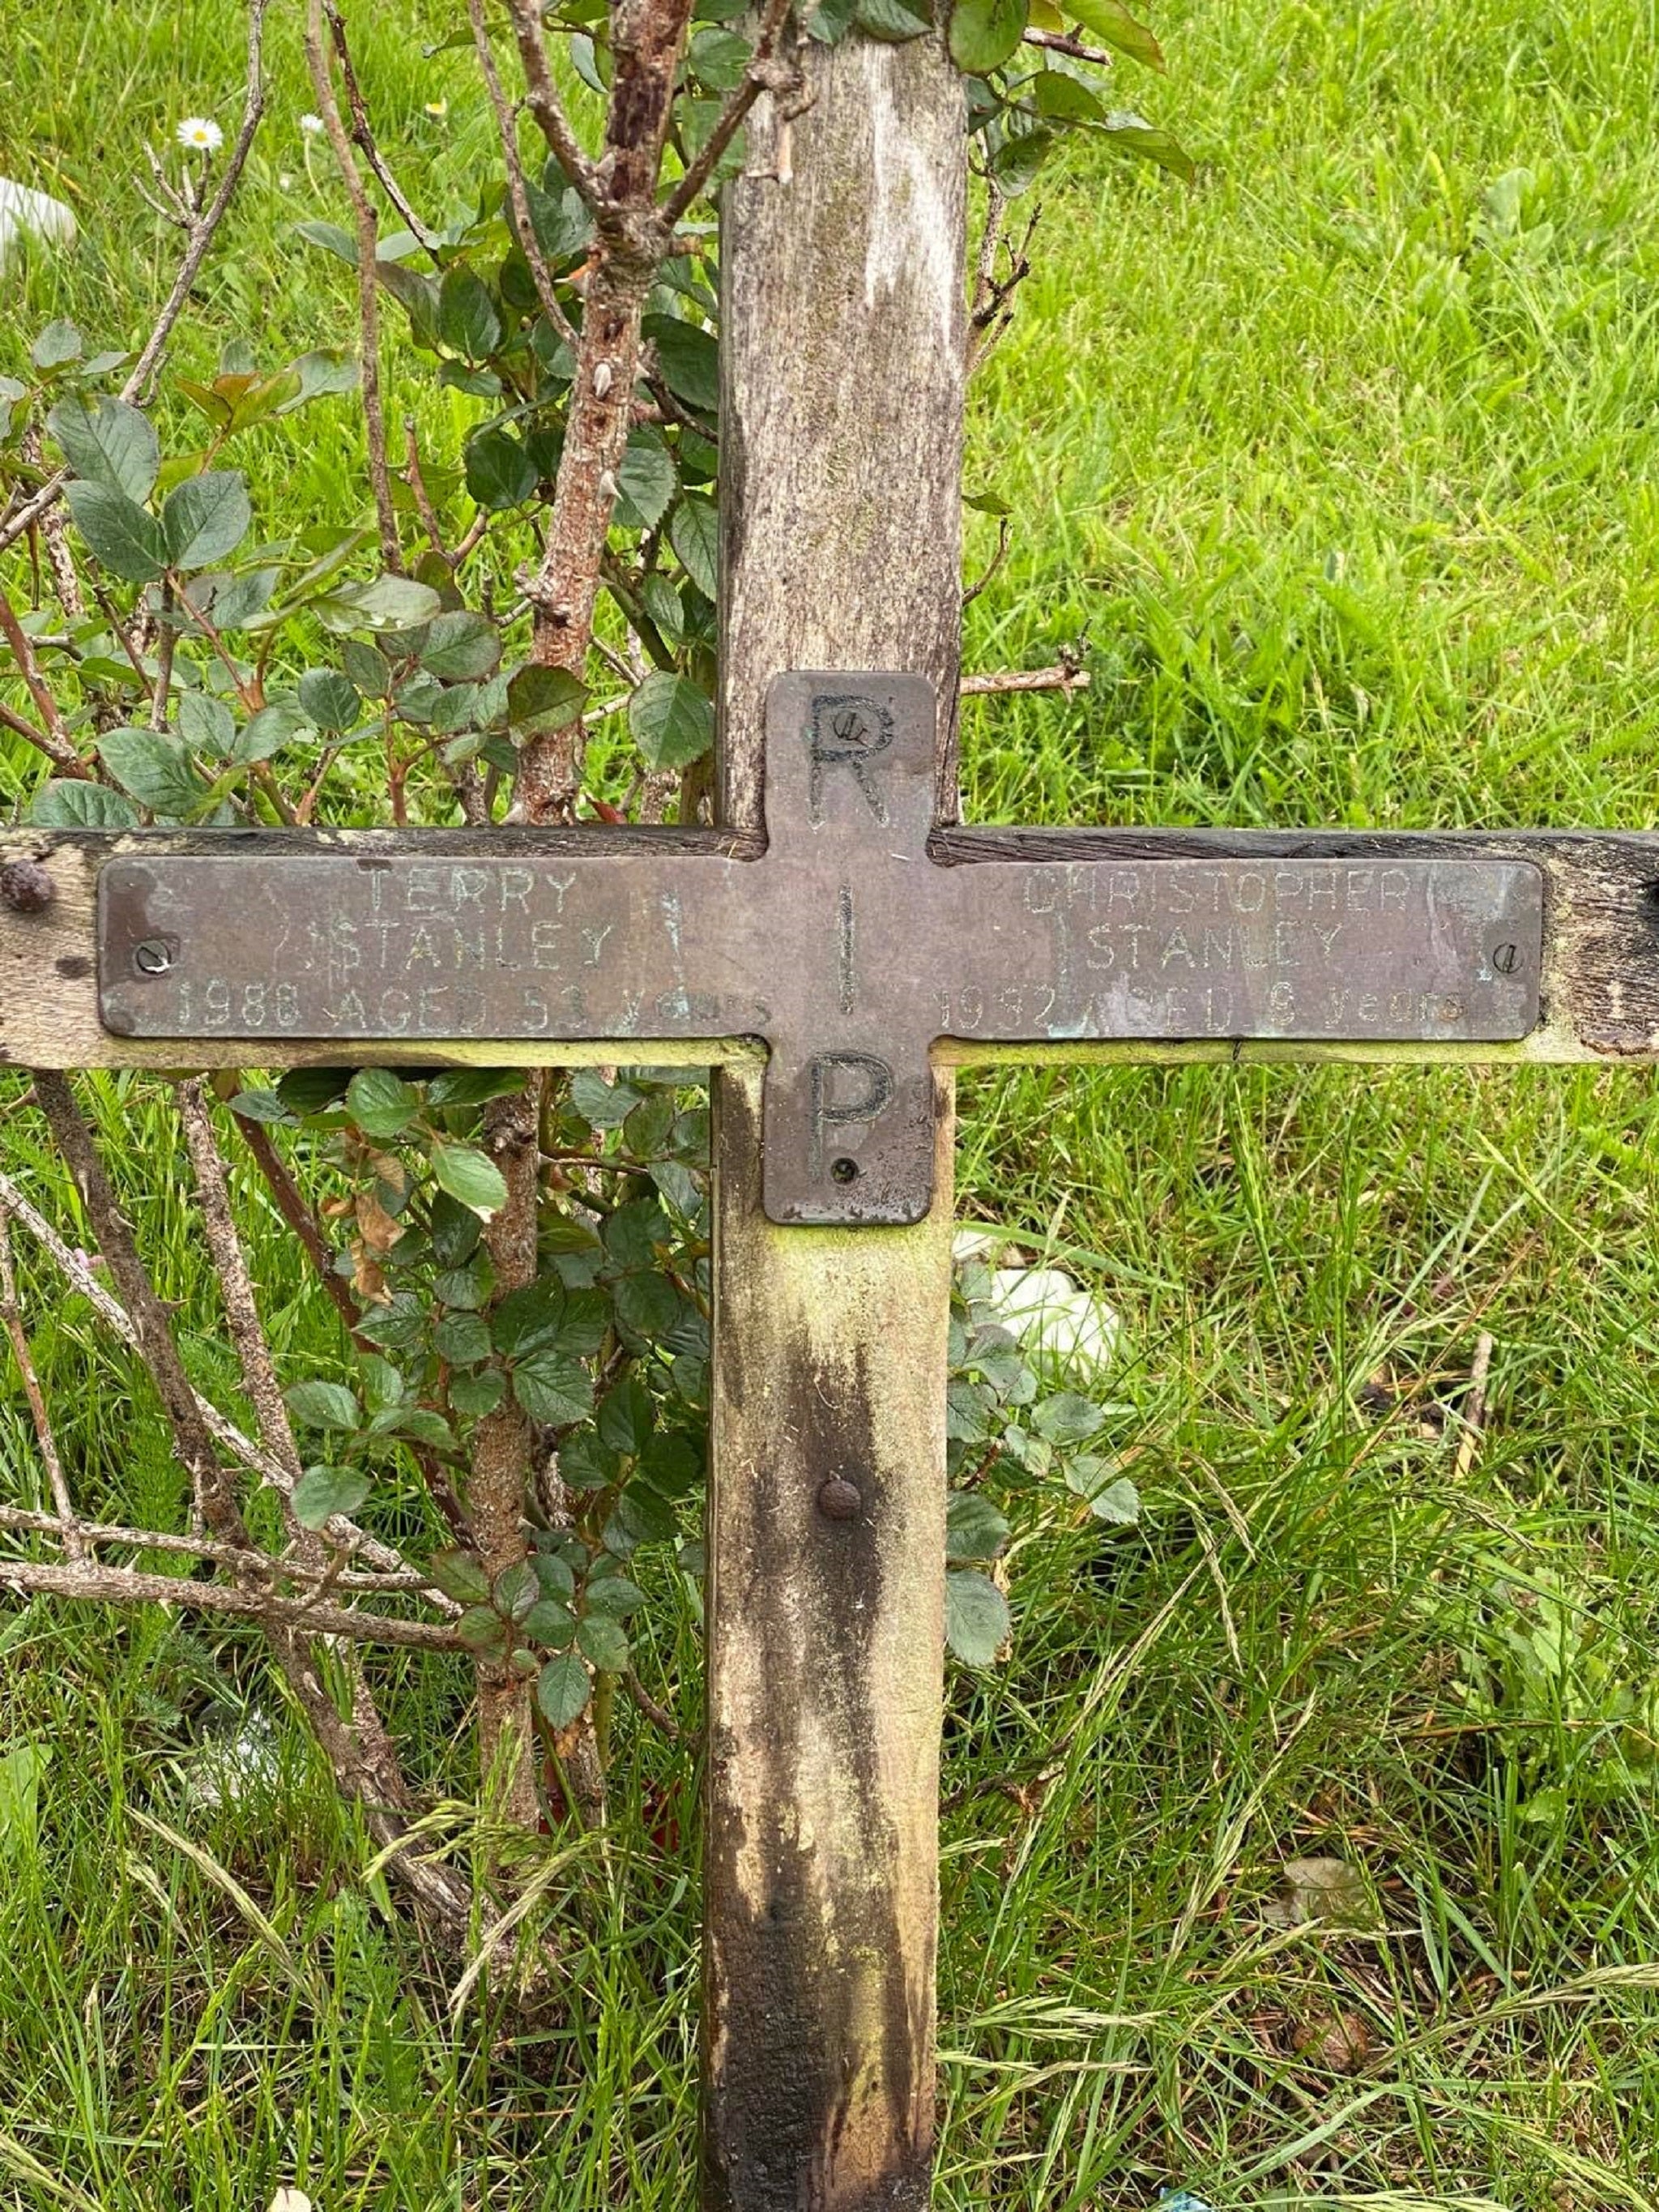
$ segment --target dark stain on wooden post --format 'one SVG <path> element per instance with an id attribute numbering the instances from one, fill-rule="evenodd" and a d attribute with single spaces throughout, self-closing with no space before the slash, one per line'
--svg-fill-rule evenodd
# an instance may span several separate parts
<path id="1" fill-rule="evenodd" d="M 945 1344 L 949 1302 L 952 1124 L 949 1078 L 939 1083 L 934 1211 L 915 1228 L 779 1228 L 761 1210 L 759 1081 L 752 1066 L 717 1075 L 714 1381 L 709 1533 L 703 2206 L 714 2212 L 920 2212 L 931 2198 L 937 1885 L 937 1782 L 943 1667 Z M 750 124 L 746 173 L 728 189 L 722 240 L 720 793 L 723 823 L 750 834 L 762 824 L 764 703 L 773 678 L 791 668 L 893 670 L 927 678 L 939 697 L 939 815 L 954 819 L 960 560 L 965 94 L 939 40 L 889 46 L 854 36 L 833 50 L 803 44 L 811 106 L 791 124 L 762 101 Z"/>

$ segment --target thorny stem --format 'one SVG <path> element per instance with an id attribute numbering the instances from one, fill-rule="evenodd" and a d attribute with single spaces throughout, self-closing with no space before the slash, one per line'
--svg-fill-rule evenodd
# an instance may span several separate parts
<path id="1" fill-rule="evenodd" d="M 592 212 L 597 212 L 602 196 L 598 170 L 580 144 L 565 112 L 552 78 L 543 40 L 539 0 L 507 0 L 526 83 L 528 108 L 560 166 Z"/>
<path id="2" fill-rule="evenodd" d="M 468 11 L 477 53 L 495 119 L 507 173 L 509 198 L 515 226 L 543 313 L 574 355 L 580 345 L 578 335 L 556 297 L 551 273 L 532 219 L 524 170 L 519 148 L 515 118 L 502 87 L 484 16 L 483 0 L 468 0 Z"/>
<path id="3" fill-rule="evenodd" d="M 26 722 L 20 728 L 29 732 L 34 743 L 65 773 L 83 777 L 87 775 L 52 693 L 43 678 L 32 644 L 5 592 L 0 590 L 0 632 L 6 639 L 31 700 L 46 726 L 44 734 L 33 732 Z"/>
<path id="4" fill-rule="evenodd" d="M 354 213 L 357 254 L 361 388 L 364 411 L 369 471 L 376 510 L 382 559 L 389 573 L 401 574 L 404 564 L 392 498 L 380 374 L 376 253 L 378 217 L 367 196 L 334 92 L 323 33 L 326 0 L 308 0 L 305 46 L 314 93 Z"/>
<path id="5" fill-rule="evenodd" d="M 1000 672 L 963 678 L 960 686 L 960 696 L 966 697 L 1058 690 L 1068 692 L 1090 687 L 1090 674 L 1073 658 L 1054 665 L 1037 670 Z"/>
<path id="6" fill-rule="evenodd" d="M 191 1611 L 228 1613 L 256 1620 L 270 1629 L 312 1636 L 342 1637 L 355 1641 L 429 1650 L 450 1650 L 464 1649 L 453 1627 L 347 1607 L 316 1604 L 308 1597 L 280 1595 L 264 1589 L 196 1581 L 173 1575 L 89 1562 L 46 1563 L 0 1558 L 0 1586 L 21 1592 L 129 1605 L 158 1603 Z M 336 1776 L 349 1789 L 349 1777 Z"/>
<path id="7" fill-rule="evenodd" d="M 434 262 L 438 262 L 438 236 L 422 220 L 398 186 L 375 140 L 350 54 L 344 21 L 334 0 L 323 0 L 332 43 L 338 61 L 351 116 L 350 142 L 361 151 L 387 197 L 413 236 Z"/>
<path id="8" fill-rule="evenodd" d="M 0 1209 L 0 1319 L 9 1339 L 22 1382 L 48 1482 L 58 1512 L 65 1551 L 73 1560 L 84 1557 L 84 1547 L 43 1391 L 39 1382 L 21 1315 L 11 1248 L 9 1217 Z"/>
<path id="9" fill-rule="evenodd" d="M 669 195 L 662 211 L 665 222 L 672 228 L 704 189 L 759 94 L 767 89 L 780 93 L 799 82 L 799 70 L 775 59 L 776 48 L 790 15 L 793 0 L 767 0 L 743 79 L 730 97 L 704 144 Z"/>
<path id="10" fill-rule="evenodd" d="M 73 1252 L 11 1179 L 0 1172 L 0 1205 L 40 1245 L 76 1292 L 84 1298 L 121 1341 L 135 1351 L 142 1350 L 139 1333 L 125 1307 L 106 1290 L 83 1257 Z M 195 1401 L 200 1418 L 210 1434 L 246 1468 L 281 1492 L 289 1479 L 281 1465 L 225 1418 L 210 1402 L 197 1395 Z M 409 1564 L 399 1552 L 372 1537 L 341 1516 L 328 1523 L 328 1535 L 378 1567 L 389 1571 L 409 1571 Z"/>
<path id="11" fill-rule="evenodd" d="M 270 1575 L 302 1584 L 328 1578 L 331 1587 L 381 1594 L 407 1594 L 425 1598 L 441 1595 L 417 1569 L 397 1573 L 363 1573 L 342 1567 L 340 1553 L 334 1553 L 323 1569 L 308 1568 L 286 1553 L 280 1559 L 259 1549 L 246 1552 L 205 1537 L 74 1519 L 25 1508 L 0 1505 L 0 1526 L 52 1536 L 66 1544 L 75 1538 L 94 1547 L 115 1545 L 133 1549 L 191 1557 Z"/>

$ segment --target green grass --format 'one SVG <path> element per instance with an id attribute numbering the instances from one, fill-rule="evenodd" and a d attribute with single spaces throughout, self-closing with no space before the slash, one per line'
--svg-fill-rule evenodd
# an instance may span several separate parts
<path id="1" fill-rule="evenodd" d="M 1659 1804 L 1653 1787 L 1659 1575 L 1656 1093 L 1642 1073 L 1181 1070 L 965 1080 L 963 1209 L 1009 1220 L 1100 1283 L 1125 1322 L 1111 1431 L 1146 1496 L 1142 1527 L 1103 1542 L 1056 1500 L 1031 1506 L 1010 1562 L 1018 1632 L 1006 1665 L 951 1680 L 945 1769 L 940 2205 L 1115 2212 L 1185 2185 L 1229 2212 L 1284 2203 L 1591 2209 L 1659 2206 Z M 969 807 L 981 819 L 1649 825 L 1658 789 L 1656 10 L 1584 0 L 1222 0 L 1158 10 L 1173 76 L 1127 94 L 1175 125 L 1206 166 L 1192 193 L 1079 152 L 1048 192 L 1036 274 L 976 394 L 969 479 L 1015 506 L 1014 553 L 969 614 L 969 665 L 1036 664 L 1086 634 L 1095 685 L 1080 697 L 975 705 L 965 731 Z M 439 1967 L 376 1903 L 365 1845 L 285 1715 L 266 1796 L 210 1810 L 181 1785 L 194 1741 L 271 1699 L 256 1652 L 238 1636 L 33 1607 L 0 1613 L 0 1745 L 52 1744 L 37 1843 L 0 1859 L 0 2203 L 246 2209 L 298 2177 L 324 2209 L 690 2204 L 696 2006 L 695 1771 L 653 1737 L 625 1745 L 614 1854 L 556 1866 L 544 1907 L 561 1968 L 526 2008 L 477 2000 L 452 2020 Z M 13 12 L 0 64 L 0 152 L 78 206 L 82 251 L 27 270 L 4 343 L 56 312 L 136 332 L 163 254 L 129 186 L 140 143 L 191 111 L 228 116 L 239 65 L 229 0 L 75 17 Z M 308 105 L 291 8 L 272 22 L 278 94 L 245 208 L 179 343 L 199 362 L 239 330 L 281 358 L 343 327 L 344 275 L 289 238 L 295 214 L 338 211 L 294 118 Z M 37 1275 L 41 1349 L 83 1493 L 133 1515 L 181 1510 L 143 1376 Z M 365 73 L 401 173 L 434 205 L 477 168 L 489 121 L 463 56 L 419 55 L 446 17 L 399 3 L 365 28 Z M 202 1384 L 233 1401 L 233 1379 L 153 1085 L 103 1088 L 109 1149 Z M 351 511 L 351 410 L 326 402 L 266 451 L 265 495 L 328 516 Z M 436 1790 L 467 1790 L 460 1679 L 390 1660 L 383 1686 L 418 1769 Z M 1326 1853 L 1361 1868 L 1375 1914 L 1369 1931 L 1284 1931 L 1262 1916 L 1285 1860 Z M 338 1358 L 337 1335 L 251 1190 L 261 1288 L 289 1372 Z M 665 1591 L 643 1672 L 695 1714 L 697 1636 Z M 1455 1412 L 1480 1331 L 1493 1334 L 1492 1419 L 1471 1474 L 1455 1480 Z M 56 1190 L 30 1113 L 0 1123 L 5 1164 Z M 406 361 L 399 392 L 436 426 L 452 405 Z M 27 1465 L 23 1413 L 6 1402 L 0 1456 Z M 184 1832 L 222 1874 L 185 1855 L 137 1814 Z"/>

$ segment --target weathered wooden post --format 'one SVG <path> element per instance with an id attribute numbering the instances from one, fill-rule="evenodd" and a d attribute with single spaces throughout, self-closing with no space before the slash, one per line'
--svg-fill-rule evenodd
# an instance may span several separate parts
<path id="1" fill-rule="evenodd" d="M 762 1210 L 759 1071 L 738 1065 L 716 1075 L 717 1243 L 709 1577 L 706 1866 L 704 2203 L 714 2212 L 836 2212 L 928 2202 L 933 2124 L 938 1770 L 943 1647 L 945 1352 L 951 1199 L 951 1079 L 935 1070 L 933 1206 L 915 1226 L 868 1229 L 781 1226 Z M 746 173 L 727 188 L 722 236 L 722 557 L 720 758 L 724 819 L 760 829 L 767 692 L 781 670 L 902 669 L 927 677 L 943 702 L 935 786 L 946 819 L 956 815 L 954 730 L 960 617 L 960 464 L 963 373 L 964 89 L 939 40 L 892 46 L 857 37 L 806 54 L 810 106 L 792 124 L 765 105 L 750 124 Z"/>

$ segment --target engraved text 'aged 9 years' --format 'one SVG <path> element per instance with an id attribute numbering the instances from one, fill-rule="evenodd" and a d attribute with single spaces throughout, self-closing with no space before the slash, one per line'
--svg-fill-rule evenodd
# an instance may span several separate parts
<path id="1" fill-rule="evenodd" d="M 656 1040 L 757 1036 L 769 1045 L 763 1187 L 767 1213 L 787 1222 L 909 1222 L 929 1206 L 935 1108 L 928 1049 L 939 1036 L 1000 1042 L 1096 1038 L 1500 1041 L 1522 1037 L 1538 1021 L 1542 877 L 1531 863 L 1504 859 L 1144 859 L 943 866 L 930 860 L 936 703 L 927 684 L 908 676 L 807 672 L 778 678 L 769 699 L 765 856 L 611 851 L 596 829 L 591 851 L 547 855 L 498 834 L 428 857 L 330 845 L 270 858 L 242 850 L 112 859 L 100 883 L 100 1005 L 111 1031 L 141 1037 L 219 1036 L 258 1041 Z"/>

